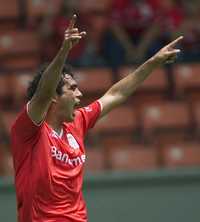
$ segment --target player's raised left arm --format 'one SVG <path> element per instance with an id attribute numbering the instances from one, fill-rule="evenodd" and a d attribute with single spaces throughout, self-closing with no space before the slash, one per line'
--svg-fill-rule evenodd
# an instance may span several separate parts
<path id="1" fill-rule="evenodd" d="M 180 37 L 170 43 L 157 52 L 157 53 L 138 68 L 133 72 L 115 84 L 106 92 L 104 96 L 99 99 L 102 105 L 102 108 L 101 117 L 110 111 L 117 106 L 123 103 L 142 83 L 152 72 L 155 69 L 161 65 L 172 62 L 176 59 L 177 55 L 180 51 L 181 50 L 175 48 L 177 44 L 178 43 L 182 40 L 183 36 L 180 36 Z"/>

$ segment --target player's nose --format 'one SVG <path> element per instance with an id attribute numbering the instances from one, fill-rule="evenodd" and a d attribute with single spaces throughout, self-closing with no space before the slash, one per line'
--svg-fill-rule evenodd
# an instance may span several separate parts
<path id="1" fill-rule="evenodd" d="M 76 93 L 76 97 L 81 98 L 83 95 L 81 91 L 77 88 Z"/>

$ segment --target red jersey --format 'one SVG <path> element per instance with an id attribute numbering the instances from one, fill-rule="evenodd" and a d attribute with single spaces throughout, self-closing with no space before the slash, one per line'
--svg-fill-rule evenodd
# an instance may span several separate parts
<path id="1" fill-rule="evenodd" d="M 12 142 L 12 150 L 14 162 L 16 193 L 17 197 L 18 219 L 19 222 L 87 222 L 87 216 L 86 208 L 82 193 L 83 173 L 83 168 L 86 157 L 85 155 L 84 138 L 89 128 L 93 127 L 100 113 L 100 103 L 97 101 L 86 107 L 78 109 L 75 114 L 74 122 L 68 123 L 63 123 L 61 132 L 59 136 L 45 121 L 39 126 L 33 123 L 27 113 L 26 108 L 20 113 L 12 128 L 11 134 Z"/>

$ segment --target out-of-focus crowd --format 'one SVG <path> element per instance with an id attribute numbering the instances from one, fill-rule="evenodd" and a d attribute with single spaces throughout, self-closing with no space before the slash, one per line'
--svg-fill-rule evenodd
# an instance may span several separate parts
<path id="1" fill-rule="evenodd" d="M 85 1 L 64 1 L 60 11 L 54 14 L 53 8 L 49 8 L 44 18 L 39 23 L 41 32 L 43 39 L 43 54 L 44 58 L 52 58 L 59 47 L 62 40 L 64 31 L 72 14 L 76 12 L 79 16 L 78 23 L 81 29 L 86 30 L 88 34 L 86 40 L 81 42 L 76 48 L 70 56 L 70 60 L 73 65 L 80 66 L 109 66 L 115 69 L 125 63 L 139 63 L 152 56 L 155 52 L 172 39 L 179 35 L 184 35 L 184 40 L 182 46 L 184 49 L 184 54 L 181 54 L 180 61 L 190 61 L 199 60 L 200 54 L 200 28 L 199 24 L 200 18 L 200 4 L 198 1 L 176 0 L 105 0 L 101 1 L 93 0 L 87 0 Z M 38 24 L 35 20 L 32 25 L 38 28 Z"/>
<path id="2" fill-rule="evenodd" d="M 183 35 L 184 39 L 180 47 L 184 50 L 178 59 L 178 62 L 200 62 L 200 4 L 198 0 L 95 0 L 50 0 L 40 9 L 34 14 L 34 10 L 29 10 L 29 15 L 25 9 L 27 5 L 37 5 L 38 1 L 29 0 L 25 1 L 20 1 L 19 7 L 21 10 L 20 18 L 15 25 L 15 20 L 0 20 L 0 25 L 2 33 L 10 33 L 14 36 L 20 36 L 23 31 L 36 33 L 39 38 L 39 50 L 32 52 L 34 59 L 29 61 L 25 54 L 21 53 L 19 48 L 23 46 L 22 37 L 17 37 L 22 43 L 22 45 L 16 46 L 14 60 L 10 60 L 8 56 L 4 59 L 9 62 L 7 67 L 2 66 L 0 71 L 0 99 L 1 103 L 0 120 L 0 175 L 13 175 L 12 161 L 9 149 L 10 145 L 10 141 L 8 131 L 8 127 L 24 101 L 24 90 L 21 86 L 26 84 L 30 76 L 15 74 L 28 67 L 23 67 L 23 54 L 27 60 L 25 65 L 29 66 L 35 70 L 39 64 L 50 60 L 54 57 L 62 42 L 65 30 L 69 23 L 70 19 L 75 12 L 78 16 L 77 25 L 82 30 L 87 32 L 87 37 L 78 44 L 69 55 L 69 63 L 78 68 L 89 67 L 101 68 L 106 67 L 112 70 L 113 76 L 113 83 L 117 80 L 120 68 L 124 65 L 136 65 L 141 63 L 151 56 L 163 46 L 179 35 Z M 172 95 L 175 88 L 170 67 L 168 67 L 167 71 L 168 93 Z M 0 42 L 1 56 L 6 48 L 10 43 L 10 39 L 0 36 Z M 19 33 L 9 32 L 13 27 L 17 28 Z M 20 70 L 10 69 L 10 64 Z M 27 51 L 28 44 L 28 40 L 24 42 Z M 28 34 L 28 38 L 33 39 L 33 36 Z M 20 84 L 16 84 L 21 77 Z"/>

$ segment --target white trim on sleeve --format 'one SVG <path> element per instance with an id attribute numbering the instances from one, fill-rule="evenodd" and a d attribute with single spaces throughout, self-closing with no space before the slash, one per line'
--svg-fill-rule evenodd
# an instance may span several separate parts
<path id="1" fill-rule="evenodd" d="M 99 103 L 101 111 L 101 113 L 103 109 L 103 105 L 101 101 L 99 100 L 96 101 Z"/>

